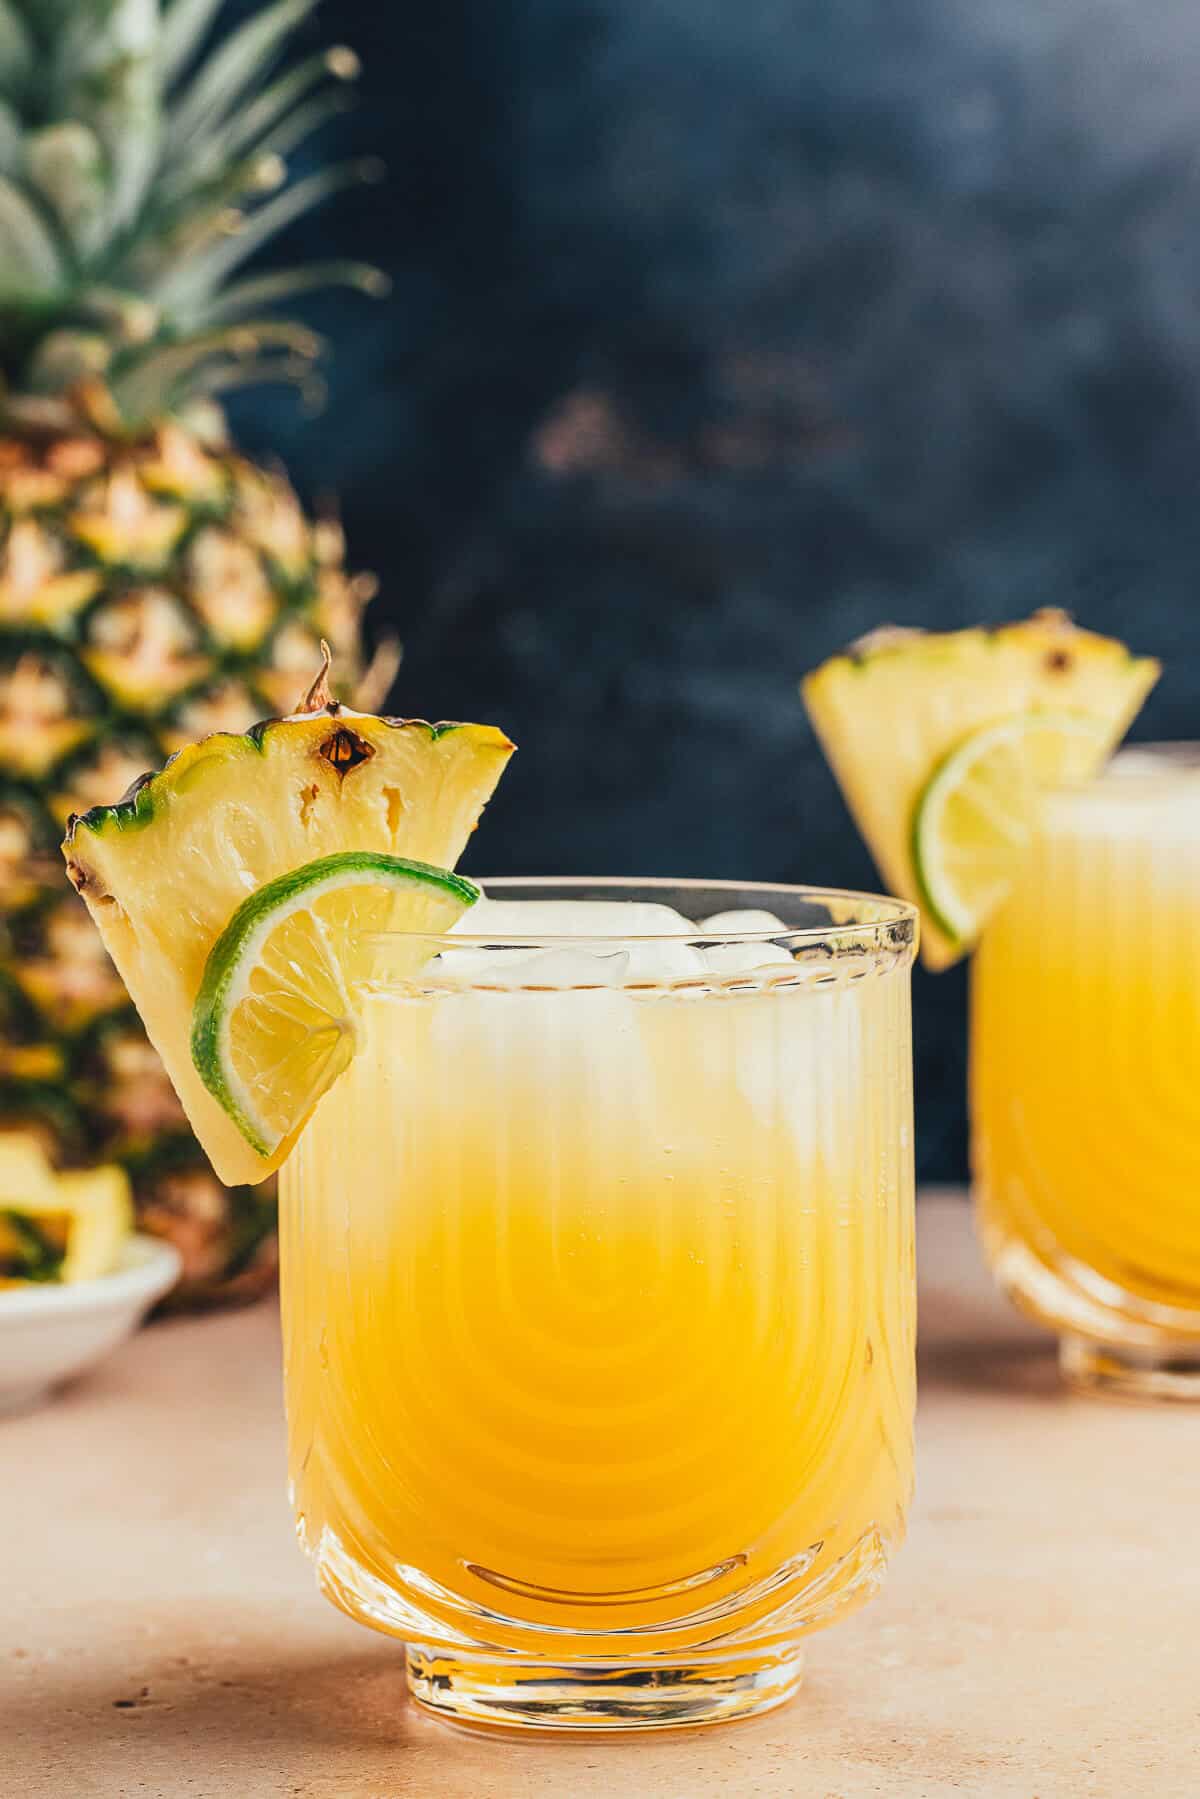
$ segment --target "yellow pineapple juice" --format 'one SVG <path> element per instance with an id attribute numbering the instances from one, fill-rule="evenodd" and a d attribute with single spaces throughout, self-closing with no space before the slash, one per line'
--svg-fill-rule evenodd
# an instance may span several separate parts
<path id="1" fill-rule="evenodd" d="M 1200 1396 L 1200 752 L 1180 745 L 1174 750 L 1130 750 L 1091 786 L 1048 795 L 1040 833 L 1016 889 L 986 930 L 973 973 L 972 1072 L 974 1161 L 984 1238 L 1000 1280 L 1020 1304 L 1062 1332 L 1064 1369 L 1077 1382 L 1176 1396 Z"/>
<path id="2" fill-rule="evenodd" d="M 464 976 L 450 953 L 417 980 L 370 982 L 360 1054 L 322 1104 L 283 1175 L 287 1380 L 293 1490 L 303 1540 L 331 1597 L 355 1617 L 406 1638 L 416 1697 L 456 1717 L 542 1724 L 661 1724 L 735 1715 L 785 1698 L 799 1679 L 797 1640 L 870 1593 L 902 1531 L 910 1491 L 914 1316 L 908 975 L 914 929 L 908 907 L 876 901 L 867 924 L 828 931 L 822 946 L 785 938 L 765 952 L 727 944 L 722 955 L 669 945 L 670 976 L 616 945 L 597 946 L 592 967 L 562 951 L 481 953 Z"/>

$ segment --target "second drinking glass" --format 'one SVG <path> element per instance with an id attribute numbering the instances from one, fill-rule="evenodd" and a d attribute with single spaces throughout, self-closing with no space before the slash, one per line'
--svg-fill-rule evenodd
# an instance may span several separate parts
<path id="1" fill-rule="evenodd" d="M 984 933 L 973 973 L 972 1100 L 975 1173 L 985 1244 L 1001 1283 L 1018 1303 L 1061 1333 L 1063 1370 L 1074 1383 L 1137 1395 L 1200 1399 L 1200 803 L 1200 745 L 1127 750 L 1097 782 L 1047 794 L 1040 830 L 1014 890 Z"/>

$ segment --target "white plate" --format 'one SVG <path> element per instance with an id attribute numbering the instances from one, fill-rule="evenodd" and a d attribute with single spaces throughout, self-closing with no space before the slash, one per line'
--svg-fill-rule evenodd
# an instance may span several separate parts
<path id="1" fill-rule="evenodd" d="M 87 1370 L 133 1332 L 150 1307 L 170 1289 L 180 1274 L 181 1258 L 172 1246 L 155 1237 L 134 1234 L 126 1243 L 116 1270 L 106 1276 L 70 1284 L 37 1284 L 0 1290 L 0 1413 L 27 1408 L 45 1398 L 53 1387 Z"/>

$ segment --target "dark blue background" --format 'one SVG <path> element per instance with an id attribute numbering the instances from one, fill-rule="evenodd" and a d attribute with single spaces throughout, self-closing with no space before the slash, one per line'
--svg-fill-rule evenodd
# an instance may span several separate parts
<path id="1" fill-rule="evenodd" d="M 824 0 L 453 0 L 437 6 L 341 0 L 312 26 L 312 41 L 340 34 L 363 56 L 362 106 L 322 149 L 379 152 L 389 180 L 340 199 L 273 253 L 367 254 L 395 279 L 389 302 L 329 297 L 307 311 L 335 340 L 328 409 L 314 422 L 279 397 L 238 404 L 242 439 L 280 452 L 309 496 L 338 495 L 355 559 L 383 577 L 374 628 L 397 627 L 407 645 L 395 710 L 496 719 L 522 746 L 470 858 L 475 870 L 695 874 L 871 885 L 875 878 L 821 760 L 796 695 L 797 676 L 845 640 L 885 619 L 947 626 L 1059 604 L 1169 661 L 1140 734 L 1197 735 L 1197 473 L 1200 432 L 1200 16 L 1191 0 Z M 958 1177 L 965 1169 L 962 972 L 918 983 L 919 1158 L 926 1177 Z"/>

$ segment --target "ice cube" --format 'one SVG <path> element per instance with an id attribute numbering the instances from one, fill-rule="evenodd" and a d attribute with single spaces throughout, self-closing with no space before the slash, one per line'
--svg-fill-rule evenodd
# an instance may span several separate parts
<path id="1" fill-rule="evenodd" d="M 460 919 L 454 928 L 460 935 L 485 936 L 496 941 L 559 936 L 584 937 L 618 937 L 693 934 L 694 928 L 676 909 L 660 904 L 604 900 L 502 900 L 483 895 Z"/>
<path id="2" fill-rule="evenodd" d="M 439 955 L 435 972 L 444 977 L 495 986 L 564 988 L 620 985 L 627 977 L 631 959 L 627 951 L 615 946 L 592 951 L 574 946 L 566 947 L 543 947 L 448 950 Z"/>
<path id="3" fill-rule="evenodd" d="M 773 943 L 741 942 L 706 945 L 702 953 L 708 971 L 722 975 L 746 973 L 774 965 L 791 963 L 792 957 L 787 949 Z M 788 929 L 776 915 L 762 909 L 742 908 L 716 913 L 701 921 L 697 928 L 704 934 L 719 937 L 727 934 L 736 936 L 745 933 L 784 934 Z"/>
<path id="4" fill-rule="evenodd" d="M 737 1082 L 746 1099 L 765 1122 L 778 1113 L 785 1121 L 800 1154 L 810 1157 L 818 1153 L 829 1170 L 842 1166 L 855 1144 L 846 1116 L 861 1088 L 862 990 L 813 988 L 765 993 L 730 1009 L 735 1019 Z"/>
<path id="5" fill-rule="evenodd" d="M 422 1066 L 431 1070 L 429 1086 L 443 1116 L 421 1124 L 434 1137 L 470 1145 L 476 1169 L 492 1162 L 498 1192 L 515 1178 L 506 1158 L 515 1158 L 521 1177 L 513 1192 L 514 1210 L 525 1194 L 553 1196 L 573 1165 L 599 1192 L 636 1192 L 635 1171 L 652 1123 L 652 1083 L 636 1018 L 642 1007 L 618 987 L 541 990 L 538 973 L 562 982 L 584 972 L 575 951 L 543 951 L 512 972 L 512 985 L 499 991 L 466 985 L 445 995 L 430 1009 L 432 1037 Z M 601 1147 L 590 1162 L 586 1146 L 594 1142 Z"/>
<path id="6" fill-rule="evenodd" d="M 747 973 L 781 964 L 790 965 L 794 958 L 785 947 L 769 942 L 765 943 L 725 943 L 705 946 L 701 952 L 707 971 L 721 975 Z"/>
<path id="7" fill-rule="evenodd" d="M 642 982 L 702 976 L 706 971 L 703 955 L 691 945 L 663 940 L 692 934 L 695 928 L 677 910 L 662 904 L 603 900 L 508 901 L 483 897 L 456 923 L 455 932 L 506 944 L 521 939 L 576 938 L 569 948 L 555 945 L 551 953 L 587 956 L 594 964 L 605 958 L 610 967 L 594 977 L 609 986 L 620 979 Z M 453 952 L 454 972 L 458 977 L 460 956 L 475 954 L 498 967 L 497 956 L 518 956 L 527 953 L 517 949 L 485 952 Z M 625 941 L 619 950 L 605 939 L 653 939 L 653 941 Z M 614 956 L 623 957 L 622 971 L 613 973 Z M 558 984 L 552 975 L 546 984 Z"/>
<path id="8" fill-rule="evenodd" d="M 764 910 L 752 908 L 742 908 L 718 912 L 700 921 L 698 928 L 702 933 L 716 936 L 731 933 L 757 932 L 770 935 L 786 933 L 788 927 L 776 915 Z"/>
<path id="9" fill-rule="evenodd" d="M 861 1092 L 861 989 L 784 988 L 748 994 L 734 1003 L 708 997 L 687 1004 L 670 1000 L 637 1009 L 655 1081 L 656 1106 L 666 1119 L 678 1147 L 690 1142 L 692 1154 L 702 1154 L 705 1141 L 718 1148 L 710 1162 L 743 1155 L 752 1141 L 747 1125 L 784 1132 L 804 1166 L 820 1159 L 830 1171 L 844 1166 L 858 1141 L 848 1122 Z"/>
<path id="10" fill-rule="evenodd" d="M 676 943 L 660 939 L 634 942 L 629 945 L 630 964 L 627 979 L 638 982 L 659 982 L 703 976 L 707 971 L 704 955 L 697 947 L 684 942 Z"/>

